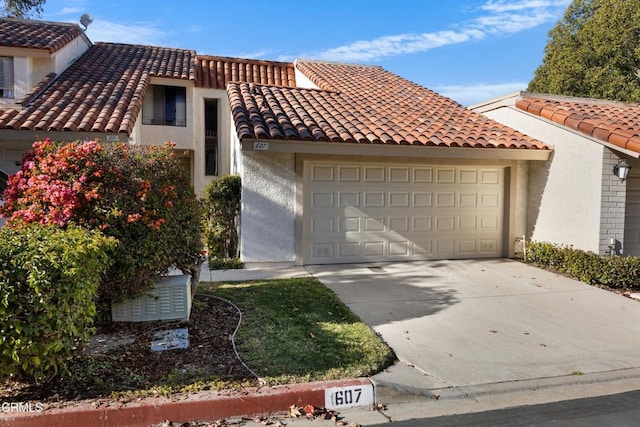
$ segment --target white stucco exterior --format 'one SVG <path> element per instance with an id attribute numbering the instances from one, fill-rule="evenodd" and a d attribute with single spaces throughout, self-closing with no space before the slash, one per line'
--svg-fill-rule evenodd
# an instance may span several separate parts
<path id="1" fill-rule="evenodd" d="M 554 151 L 548 162 L 530 162 L 528 173 L 527 226 L 526 239 L 574 246 L 579 249 L 598 252 L 600 245 L 603 158 L 605 147 L 589 138 L 515 108 L 516 95 L 509 99 L 471 108 L 503 124 L 520 131 L 553 147 Z"/>
<path id="2" fill-rule="evenodd" d="M 291 265 L 295 263 L 296 180 L 295 153 L 277 153 L 257 151 L 241 151 L 242 166 L 240 169 L 242 182 L 241 236 L 241 259 L 247 266 L 265 263 Z"/>

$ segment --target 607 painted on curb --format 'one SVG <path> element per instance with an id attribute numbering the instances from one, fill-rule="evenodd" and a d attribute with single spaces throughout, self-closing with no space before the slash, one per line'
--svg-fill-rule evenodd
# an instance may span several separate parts
<path id="1" fill-rule="evenodd" d="M 373 385 L 369 384 L 370 385 L 359 385 L 325 389 L 325 407 L 331 409 L 348 408 L 362 406 L 372 406 L 374 403 L 374 398 Z"/>

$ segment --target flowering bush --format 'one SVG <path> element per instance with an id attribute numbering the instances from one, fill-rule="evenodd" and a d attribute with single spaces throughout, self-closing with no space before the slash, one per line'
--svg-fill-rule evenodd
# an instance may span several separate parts
<path id="1" fill-rule="evenodd" d="M 71 224 L 99 230 L 104 234 L 116 238 L 118 242 L 113 265 L 98 289 L 101 300 L 113 301 L 136 295 L 149 288 L 158 277 L 174 266 L 184 271 L 201 262 L 202 244 L 199 204 L 186 172 L 175 157 L 171 145 L 158 146 L 103 145 L 96 141 L 58 143 L 47 140 L 34 143 L 32 150 L 24 156 L 21 170 L 9 178 L 7 188 L 4 193 L 5 205 L 0 214 L 8 218 L 7 225 L 11 227 L 32 223 L 65 227 Z"/>

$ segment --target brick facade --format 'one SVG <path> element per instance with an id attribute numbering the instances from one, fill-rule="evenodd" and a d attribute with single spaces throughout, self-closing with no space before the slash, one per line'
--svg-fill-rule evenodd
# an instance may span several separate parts
<path id="1" fill-rule="evenodd" d="M 609 247 L 612 236 L 615 240 L 615 254 L 621 255 L 623 250 L 625 218 L 626 190 L 626 182 L 622 182 L 612 173 L 613 167 L 619 162 L 619 157 L 611 150 L 604 148 L 603 153 L 602 182 L 601 193 L 601 210 L 600 233 L 599 254 L 605 254 L 609 253 Z"/>

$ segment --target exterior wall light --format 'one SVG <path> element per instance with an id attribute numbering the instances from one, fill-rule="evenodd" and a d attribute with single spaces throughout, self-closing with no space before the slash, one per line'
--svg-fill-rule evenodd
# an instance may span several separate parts
<path id="1" fill-rule="evenodd" d="M 627 179 L 631 166 L 627 163 L 626 159 L 620 159 L 617 164 L 613 167 L 613 174 L 619 178 L 621 182 L 623 182 Z"/>

